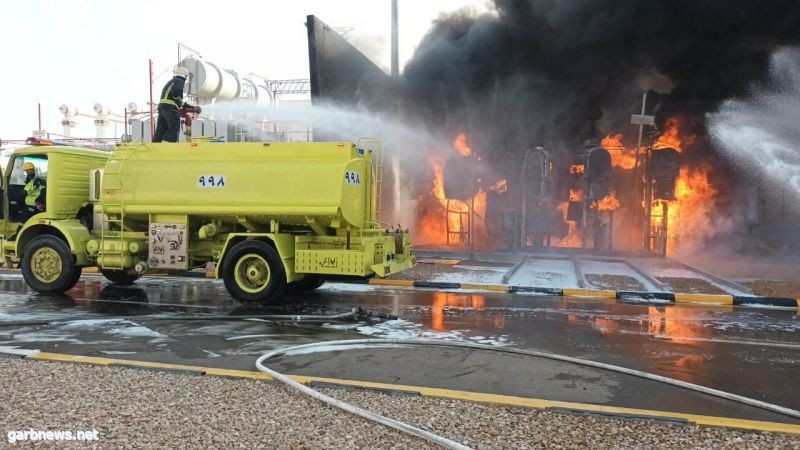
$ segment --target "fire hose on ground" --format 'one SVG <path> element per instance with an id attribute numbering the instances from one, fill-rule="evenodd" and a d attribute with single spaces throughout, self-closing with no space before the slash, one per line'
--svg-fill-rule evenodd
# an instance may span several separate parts
<path id="1" fill-rule="evenodd" d="M 800 418 L 800 411 L 711 388 L 663 376 L 610 364 L 545 352 L 504 347 L 499 347 L 463 342 L 442 341 L 426 339 L 354 339 L 322 342 L 293 346 L 269 352 L 258 358 L 255 364 L 258 369 L 292 388 L 319 400 L 327 404 L 383 425 L 451 449 L 466 449 L 470 448 L 457 442 L 393 419 L 385 417 L 326 395 L 308 387 L 264 365 L 267 360 L 299 350 L 321 347 L 318 351 L 337 351 L 332 347 L 357 345 L 386 346 L 396 347 L 410 345 L 452 347 L 482 350 L 543 358 L 611 371 L 671 385 L 762 409 L 795 418 Z"/>

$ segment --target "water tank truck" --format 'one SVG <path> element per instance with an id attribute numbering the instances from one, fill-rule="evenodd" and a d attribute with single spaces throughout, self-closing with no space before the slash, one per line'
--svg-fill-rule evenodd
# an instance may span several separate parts
<path id="1" fill-rule="evenodd" d="M 185 271 L 214 264 L 214 277 L 222 278 L 229 293 L 238 301 L 267 303 L 281 297 L 287 289 L 298 291 L 314 290 L 330 277 L 383 277 L 415 266 L 408 229 L 387 229 L 379 225 L 381 156 L 379 141 L 368 140 L 355 144 L 347 142 L 315 143 L 216 143 L 198 140 L 192 143 L 128 143 L 117 146 L 113 154 L 65 146 L 27 147 L 13 151 L 4 178 L 5 186 L 20 185 L 18 169 L 25 161 L 45 161 L 47 185 L 47 208 L 21 224 L 18 215 L 2 217 L 2 249 L 7 263 L 18 259 L 26 282 L 39 293 L 65 292 L 75 285 L 83 267 L 95 266 L 111 282 L 129 284 L 149 271 Z M 13 189 L 3 190 L 7 205 Z M 11 206 L 18 210 L 19 200 Z"/>

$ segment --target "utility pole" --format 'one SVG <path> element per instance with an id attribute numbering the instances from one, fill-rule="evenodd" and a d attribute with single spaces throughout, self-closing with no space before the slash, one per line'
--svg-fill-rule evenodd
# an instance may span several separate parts
<path id="1" fill-rule="evenodd" d="M 398 0 L 392 0 L 391 7 L 391 75 L 394 79 L 399 76 L 399 57 L 398 34 Z"/>
<path id="2" fill-rule="evenodd" d="M 650 115 L 645 115 L 647 99 L 647 91 L 642 95 L 642 105 L 640 115 L 631 115 L 631 123 L 639 126 L 636 157 L 634 170 L 633 187 L 631 190 L 631 196 L 629 220 L 631 224 L 634 222 L 634 205 L 636 205 L 638 196 L 636 192 L 642 192 L 637 189 L 639 181 L 639 164 L 642 151 L 642 147 L 643 129 L 645 125 L 655 126 L 654 116 Z M 644 219 L 643 242 L 643 250 L 650 250 L 650 226 L 651 204 L 651 191 L 649 181 L 645 179 Z M 643 165 L 646 171 L 648 156 L 648 152 L 645 152 L 644 164 Z"/>

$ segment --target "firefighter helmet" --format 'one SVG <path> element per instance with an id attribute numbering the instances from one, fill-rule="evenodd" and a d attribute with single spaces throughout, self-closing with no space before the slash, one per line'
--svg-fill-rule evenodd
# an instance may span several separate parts
<path id="1" fill-rule="evenodd" d="M 189 73 L 188 69 L 182 66 L 177 66 L 174 70 L 174 75 L 178 77 L 184 78 L 184 79 L 188 77 Z"/>

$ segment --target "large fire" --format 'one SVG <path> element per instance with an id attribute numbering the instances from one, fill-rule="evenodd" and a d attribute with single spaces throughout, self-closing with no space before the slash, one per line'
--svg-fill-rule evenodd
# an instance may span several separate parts
<path id="1" fill-rule="evenodd" d="M 480 189 L 469 202 L 447 198 L 445 191 L 444 157 L 432 155 L 429 160 L 434 176 L 432 189 L 418 198 L 418 206 L 422 213 L 417 223 L 417 229 L 418 235 L 414 237 L 419 244 L 438 245 L 448 244 L 465 246 L 470 244 L 466 236 L 471 233 L 473 243 L 480 248 L 489 245 L 486 226 L 487 192 Z M 464 158 L 473 155 L 466 133 L 460 133 L 455 139 L 452 145 L 454 150 Z M 487 189 L 497 193 L 502 193 L 508 190 L 507 180 L 502 179 Z"/>
<path id="2" fill-rule="evenodd" d="M 653 200 L 651 213 L 652 250 L 659 251 L 665 239 L 667 255 L 674 255 L 678 250 L 694 248 L 692 244 L 703 241 L 713 230 L 714 211 L 717 189 L 710 183 L 711 165 L 692 162 L 685 153 L 694 151 L 692 135 L 681 134 L 681 122 L 673 116 L 664 123 L 663 132 L 652 144 L 652 150 L 673 148 L 682 154 L 682 162 L 675 185 L 675 201 Z M 486 229 L 487 193 L 501 194 L 510 190 L 507 179 L 485 181 L 473 198 L 465 201 L 447 198 L 445 190 L 445 161 L 461 158 L 474 158 L 477 164 L 480 160 L 469 146 L 468 135 L 460 132 L 453 141 L 451 153 L 432 153 L 428 161 L 433 176 L 431 188 L 418 198 L 418 217 L 415 239 L 420 245 L 449 245 L 466 246 L 472 244 L 477 248 L 488 249 L 493 247 Z M 548 245 L 555 247 L 581 248 L 584 244 L 592 245 L 594 238 L 592 227 L 597 223 L 591 214 L 605 214 L 621 208 L 620 198 L 627 198 L 636 183 L 631 175 L 637 164 L 637 148 L 626 148 L 623 143 L 623 135 L 612 133 L 605 136 L 600 145 L 610 153 L 615 173 L 614 188 L 626 188 L 622 191 L 611 190 L 604 198 L 583 205 L 587 191 L 583 184 L 577 182 L 585 172 L 586 166 L 580 163 L 567 166 L 571 188 L 563 191 L 564 197 L 553 199 L 565 226 L 563 237 L 548 236 Z M 583 208 L 581 214 L 589 214 L 586 224 L 566 219 L 577 217 L 569 206 Z M 646 172 L 642 159 L 636 181 L 641 182 Z M 663 213 L 667 215 L 667 231 L 661 230 Z M 627 219 L 627 213 L 620 223 L 628 227 L 634 219 Z M 535 241 L 533 235 L 525 235 L 529 246 Z"/>
<path id="3" fill-rule="evenodd" d="M 635 168 L 637 158 L 636 153 L 636 149 L 626 149 L 622 143 L 623 134 L 608 134 L 601 142 L 601 147 L 608 151 L 611 157 L 612 166 L 627 170 Z"/>
<path id="4" fill-rule="evenodd" d="M 569 202 L 560 202 L 557 207 L 557 210 L 561 213 L 564 220 L 568 226 L 568 232 L 566 236 L 560 239 L 557 238 L 553 239 L 552 245 L 555 247 L 574 248 L 578 248 L 582 247 L 582 238 L 580 230 L 579 230 L 575 221 L 567 220 L 569 206 Z"/>
<path id="5" fill-rule="evenodd" d="M 680 174 L 676 184 L 676 200 L 670 202 L 667 206 L 663 202 L 657 203 L 661 208 L 661 215 L 666 207 L 668 211 L 667 255 L 674 255 L 678 246 L 684 242 L 688 244 L 703 237 L 702 233 L 707 233 L 711 227 L 710 221 L 713 213 L 713 207 L 717 192 L 716 188 L 709 182 L 709 177 L 712 167 L 706 163 L 690 167 L 685 166 L 680 169 Z"/>
<path id="6" fill-rule="evenodd" d="M 688 165 L 684 163 L 681 167 L 675 185 L 675 201 L 656 201 L 653 206 L 653 215 L 659 218 L 666 212 L 667 216 L 667 240 L 666 251 L 668 256 L 674 255 L 680 247 L 689 247 L 696 241 L 702 240 L 706 234 L 711 232 L 711 221 L 717 190 L 709 181 L 709 175 L 712 170 L 711 165 L 705 163 L 692 165 Z M 684 148 L 694 142 L 694 136 L 682 136 L 680 130 L 680 123 L 677 118 L 671 117 L 665 122 L 664 131 L 658 138 L 653 146 L 654 150 L 672 148 L 679 152 L 683 152 Z"/>
<path id="7" fill-rule="evenodd" d="M 679 152 L 683 150 L 681 146 L 682 142 L 679 132 L 679 120 L 675 117 L 671 117 L 665 122 L 664 131 L 655 142 L 653 146 L 654 150 L 669 148 L 673 148 Z"/>

